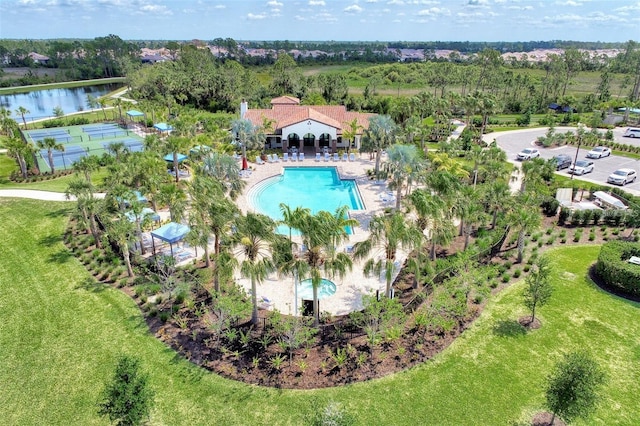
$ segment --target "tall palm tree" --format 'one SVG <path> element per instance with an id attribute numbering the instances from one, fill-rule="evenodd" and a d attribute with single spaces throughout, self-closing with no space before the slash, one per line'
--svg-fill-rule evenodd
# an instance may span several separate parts
<path id="1" fill-rule="evenodd" d="M 86 182 L 91 182 L 91 173 L 99 170 L 100 166 L 99 160 L 97 156 L 92 155 L 79 158 L 73 164 L 73 169 L 78 173 L 82 173 L 85 178 Z"/>
<path id="2" fill-rule="evenodd" d="M 237 198 L 247 183 L 240 178 L 240 168 L 237 161 L 231 156 L 227 154 L 219 153 L 214 151 L 208 154 L 204 159 L 201 168 L 201 172 L 205 175 L 212 177 L 222 184 L 225 191 L 232 200 Z"/>
<path id="3" fill-rule="evenodd" d="M 363 126 L 359 125 L 356 117 L 352 120 L 344 123 L 345 125 L 343 129 L 342 138 L 349 141 L 349 145 L 348 150 L 355 141 L 357 135 L 361 133 L 363 129 Z"/>
<path id="4" fill-rule="evenodd" d="M 191 139 L 187 137 L 171 135 L 164 140 L 164 149 L 165 153 L 169 152 L 172 156 L 173 169 L 175 173 L 175 182 L 178 183 L 179 181 L 179 164 L 178 155 L 181 151 L 186 153 L 191 148 L 193 144 Z"/>
<path id="5" fill-rule="evenodd" d="M 77 178 L 70 181 L 65 192 L 65 197 L 68 199 L 75 197 L 77 201 L 77 207 L 80 213 L 85 226 L 87 226 L 94 239 L 97 249 L 102 247 L 99 231 L 95 217 L 102 207 L 102 201 L 94 197 L 94 188 L 90 180 L 85 180 Z"/>
<path id="6" fill-rule="evenodd" d="M 15 110 L 16 114 L 20 115 L 23 121 L 23 123 L 26 131 L 27 128 L 28 129 L 25 117 L 25 115 L 30 113 L 30 111 L 26 108 L 22 106 L 20 106 Z"/>
<path id="7" fill-rule="evenodd" d="M 11 116 L 11 111 L 4 107 L 0 107 L 0 126 L 5 134 L 10 137 L 13 137 L 14 129 L 17 125 L 17 124 L 14 120 L 10 118 Z"/>
<path id="8" fill-rule="evenodd" d="M 232 132 L 235 136 L 236 142 L 241 145 L 243 159 L 246 160 L 246 149 L 264 149 L 264 139 L 260 140 L 260 133 L 256 127 L 252 122 L 246 119 L 237 119 L 232 122 Z"/>
<path id="9" fill-rule="evenodd" d="M 417 222 L 417 226 L 427 237 L 430 242 L 430 259 L 436 261 L 436 245 L 448 246 L 455 236 L 455 228 L 451 214 L 451 208 L 444 198 L 438 195 L 434 195 L 430 191 L 423 189 L 418 189 L 410 194 L 409 199 L 412 208 L 418 216 Z"/>
<path id="10" fill-rule="evenodd" d="M 385 166 L 388 178 L 390 178 L 389 187 L 396 190 L 396 210 L 400 209 L 403 184 L 408 181 L 424 168 L 424 162 L 421 161 L 418 155 L 417 148 L 413 145 L 394 144 L 389 147 L 387 151 L 387 162 Z"/>
<path id="11" fill-rule="evenodd" d="M 219 181 L 212 177 L 197 175 L 189 186 L 189 193 L 191 197 L 191 211 L 189 217 L 192 237 L 197 244 L 204 249 L 206 265 L 214 270 L 214 289 L 219 292 L 219 283 L 217 271 L 218 261 L 221 251 L 221 241 L 231 228 L 232 223 L 239 212 L 236 206 L 225 196 L 223 187 Z M 210 260 L 208 239 L 212 233 L 214 237 L 214 260 L 213 265 Z"/>
<path id="12" fill-rule="evenodd" d="M 496 180 L 488 183 L 483 189 L 483 194 L 484 202 L 492 216 L 492 220 L 491 225 L 492 229 L 495 229 L 498 217 L 499 214 L 507 210 L 511 196 L 511 191 L 508 183 L 502 180 Z"/>
<path id="13" fill-rule="evenodd" d="M 363 139 L 363 148 L 370 152 L 375 151 L 375 173 L 376 179 L 379 179 L 380 173 L 381 154 L 384 149 L 395 142 L 396 125 L 390 116 L 386 115 L 378 115 L 370 118 L 369 121 L 369 127 L 365 132 L 365 136 Z"/>
<path id="14" fill-rule="evenodd" d="M 131 261 L 129 245 L 135 241 L 135 227 L 133 223 L 129 221 L 125 215 L 119 213 L 114 217 L 108 218 L 104 221 L 107 233 L 110 239 L 116 243 L 120 251 L 126 266 L 128 277 L 134 277 L 134 273 Z"/>
<path id="15" fill-rule="evenodd" d="M 107 147 L 107 151 L 115 156 L 116 162 L 120 162 L 122 156 L 126 153 L 127 149 L 126 145 L 123 142 L 119 141 L 114 141 L 116 142 L 111 142 Z"/>
<path id="16" fill-rule="evenodd" d="M 251 285 L 251 296 L 253 308 L 251 321 L 256 326 L 258 322 L 257 303 L 257 284 L 263 282 L 271 272 L 275 271 L 275 266 L 272 257 L 272 243 L 275 237 L 275 222 L 267 216 L 250 212 L 245 216 L 239 217 L 237 223 L 237 231 L 233 236 L 233 242 L 236 247 L 236 256 L 240 263 L 240 271 L 242 276 L 250 279 Z"/>
<path id="17" fill-rule="evenodd" d="M 62 144 L 57 142 L 55 138 L 47 137 L 42 140 L 37 141 L 38 148 L 47 150 L 48 159 L 52 174 L 55 173 L 55 168 L 53 158 L 53 150 L 64 152 L 66 147 Z"/>
<path id="18" fill-rule="evenodd" d="M 12 137 L 5 139 L 5 147 L 6 147 L 8 156 L 15 158 L 19 166 L 21 173 L 22 177 L 26 179 L 28 175 L 27 159 L 35 152 L 34 146 L 30 143 L 25 143 L 21 140 L 17 138 Z"/>
<path id="19" fill-rule="evenodd" d="M 515 229 L 518 234 L 517 243 L 518 252 L 517 259 L 517 263 L 521 263 L 523 261 L 524 251 L 524 241 L 526 234 L 534 231 L 540 226 L 541 220 L 541 214 L 536 205 L 530 197 L 520 196 L 514 204 L 514 208 L 508 215 L 508 223 Z"/>
<path id="20" fill-rule="evenodd" d="M 338 247 L 350 237 L 346 228 L 355 226 L 359 223 L 354 219 L 348 218 L 347 207 L 343 206 L 337 209 L 333 214 L 326 211 L 321 211 L 312 215 L 309 210 L 305 209 L 301 211 L 298 223 L 302 241 L 307 250 L 301 255 L 307 264 L 307 272 L 312 284 L 313 291 L 314 319 L 315 326 L 319 324 L 318 294 L 323 272 L 330 277 L 337 276 L 343 277 L 353 266 L 353 262 L 348 254 L 338 251 Z M 307 275 L 300 276 L 301 280 Z"/>
<path id="21" fill-rule="evenodd" d="M 364 266 L 364 273 L 367 275 L 374 274 L 378 275 L 382 272 L 384 272 L 386 284 L 386 293 L 387 297 L 391 297 L 391 282 L 394 270 L 398 250 L 402 249 L 407 252 L 417 245 L 416 235 L 422 233 L 405 220 L 405 215 L 400 212 L 396 211 L 392 213 L 380 215 L 374 215 L 369 224 L 369 236 L 366 240 L 359 242 L 354 245 L 354 259 L 363 259 L 368 256 L 374 251 L 379 251 L 383 253 L 382 258 L 374 257 L 367 260 Z"/>
<path id="22" fill-rule="evenodd" d="M 158 202 L 165 205 L 168 205 L 170 214 L 171 221 L 176 222 L 180 222 L 184 216 L 184 213 L 187 206 L 187 197 L 185 191 L 173 182 L 160 185 L 160 191 L 157 197 Z"/>

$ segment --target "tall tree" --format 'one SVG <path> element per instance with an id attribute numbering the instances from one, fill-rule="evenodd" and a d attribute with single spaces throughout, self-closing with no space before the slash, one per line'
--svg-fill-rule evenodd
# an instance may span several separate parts
<path id="1" fill-rule="evenodd" d="M 20 115 L 23 121 L 24 126 L 25 130 L 28 129 L 25 117 L 25 115 L 30 113 L 30 111 L 26 108 L 22 106 L 20 106 L 15 110 L 16 114 Z"/>
<path id="2" fill-rule="evenodd" d="M 84 180 L 80 178 L 75 178 L 69 182 L 68 186 L 65 192 L 65 197 L 68 199 L 75 197 L 77 201 L 77 207 L 81 215 L 82 221 L 92 235 L 97 248 L 102 248 L 102 244 L 96 219 L 96 215 L 101 209 L 103 204 L 101 200 L 94 197 L 94 188 L 90 180 Z"/>
<path id="3" fill-rule="evenodd" d="M 416 234 L 421 234 L 420 230 L 414 228 L 406 221 L 403 213 L 396 211 L 390 214 L 374 215 L 369 224 L 369 235 L 367 239 L 354 245 L 354 259 L 363 259 L 376 250 L 382 252 L 382 256 L 375 255 L 364 263 L 364 274 L 369 275 L 374 274 L 379 275 L 384 271 L 387 297 L 391 297 L 391 282 L 395 268 L 400 266 L 396 264 L 398 250 L 402 249 L 407 253 L 417 245 Z"/>
<path id="4" fill-rule="evenodd" d="M 400 209 L 402 194 L 402 190 L 405 184 L 408 186 L 411 181 L 417 177 L 418 172 L 422 171 L 426 164 L 420 159 L 416 146 L 412 145 L 394 144 L 389 147 L 387 151 L 387 162 L 385 166 L 388 178 L 390 178 L 389 185 L 390 189 L 395 189 L 396 193 L 396 210 Z"/>
<path id="5" fill-rule="evenodd" d="M 37 141 L 38 148 L 47 150 L 48 160 L 52 175 L 54 172 L 55 174 L 55 169 L 53 157 L 53 150 L 64 152 L 66 147 L 62 144 L 57 142 L 55 138 L 49 137 L 45 137 L 43 140 Z"/>
<path id="6" fill-rule="evenodd" d="M 246 159 L 246 153 L 247 149 L 264 149 L 264 139 L 260 140 L 260 133 L 257 127 L 252 124 L 252 122 L 246 119 L 237 119 L 232 122 L 232 133 L 235 135 L 236 141 L 242 148 L 242 156 L 245 161 Z"/>
<path id="7" fill-rule="evenodd" d="M 521 263 L 523 261 L 524 251 L 524 242 L 526 234 L 535 230 L 540 226 L 541 220 L 541 215 L 535 203 L 533 203 L 531 199 L 525 196 L 520 196 L 514 203 L 514 208 L 508 215 L 507 219 L 509 224 L 514 228 L 517 233 L 517 246 L 518 252 L 517 259 L 517 263 Z"/>
<path id="8" fill-rule="evenodd" d="M 572 352 L 564 356 L 548 377 L 545 393 L 547 407 L 554 414 L 550 424 L 554 424 L 556 415 L 568 423 L 578 418 L 586 419 L 594 410 L 601 396 L 600 389 L 607 379 L 606 374 L 597 362 L 588 354 L 584 352 Z"/>
<path id="9" fill-rule="evenodd" d="M 210 176 L 219 182 L 222 186 L 226 194 L 232 199 L 236 199 L 246 185 L 246 181 L 242 180 L 240 176 L 240 168 L 237 161 L 231 155 L 220 153 L 214 151 L 208 154 L 203 160 L 201 171 L 205 176 Z"/>
<path id="10" fill-rule="evenodd" d="M 525 279 L 526 285 L 523 295 L 525 305 L 531 312 L 530 324 L 534 324 L 536 308 L 543 306 L 547 303 L 551 296 L 553 291 L 551 280 L 552 269 L 550 261 L 548 257 L 543 255 L 537 259 L 533 268 Z"/>
<path id="11" fill-rule="evenodd" d="M 381 155 L 383 150 L 390 145 L 395 142 L 396 125 L 389 115 L 378 115 L 370 118 L 369 121 L 369 126 L 364 135 L 362 148 L 367 152 L 375 152 L 375 175 L 378 180 L 380 177 L 380 171 Z"/>
<path id="12" fill-rule="evenodd" d="M 34 146 L 30 143 L 24 143 L 21 139 L 13 137 L 5 139 L 5 147 L 6 147 L 8 156 L 15 158 L 20 170 L 22 177 L 26 179 L 28 175 L 27 159 L 32 156 L 35 151 Z"/>
<path id="13" fill-rule="evenodd" d="M 148 375 L 141 371 L 139 358 L 123 355 L 118 360 L 114 375 L 103 391 L 98 412 L 101 416 L 107 416 L 111 422 L 119 426 L 136 426 L 146 423 L 154 402 L 154 393 L 150 388 Z"/>
<path id="14" fill-rule="evenodd" d="M 234 243 L 237 248 L 236 255 L 240 263 L 240 271 L 242 276 L 250 279 L 251 287 L 251 298 L 253 307 L 251 320 L 253 325 L 258 323 L 257 302 L 257 284 L 263 282 L 271 272 L 275 271 L 275 266 L 272 257 L 272 243 L 275 237 L 275 222 L 267 216 L 250 212 L 243 216 L 238 218 L 237 224 L 237 231 L 233 236 Z"/>

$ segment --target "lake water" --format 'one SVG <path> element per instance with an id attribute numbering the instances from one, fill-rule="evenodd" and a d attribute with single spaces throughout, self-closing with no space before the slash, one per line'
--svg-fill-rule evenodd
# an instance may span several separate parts
<path id="1" fill-rule="evenodd" d="M 60 106 L 65 114 L 86 110 L 90 109 L 87 103 L 87 96 L 91 95 L 97 98 L 117 89 L 124 86 L 120 83 L 95 85 L 73 88 L 38 90 L 26 93 L 0 96 L 0 106 L 4 107 L 11 111 L 11 117 L 19 122 L 23 118 L 15 112 L 21 105 L 31 112 L 24 115 L 27 121 L 50 117 L 54 117 L 53 109 Z"/>

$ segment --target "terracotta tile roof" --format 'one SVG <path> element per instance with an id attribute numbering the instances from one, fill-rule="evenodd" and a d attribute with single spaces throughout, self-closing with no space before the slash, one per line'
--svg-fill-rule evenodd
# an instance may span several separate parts
<path id="1" fill-rule="evenodd" d="M 315 121 L 337 129 L 337 134 L 341 135 L 344 127 L 355 118 L 359 126 L 364 129 L 368 128 L 369 122 L 369 118 L 376 114 L 353 112 L 347 111 L 345 106 L 324 105 L 322 106 L 310 106 L 292 105 L 274 104 L 272 109 L 249 109 L 245 114 L 244 118 L 248 119 L 255 125 L 262 125 L 265 119 L 273 121 L 274 134 L 282 134 L 282 128 L 310 119 Z"/>
<path id="2" fill-rule="evenodd" d="M 280 96 L 282 97 L 273 98 L 271 101 L 271 105 L 275 106 L 276 105 L 299 105 L 301 101 L 297 98 L 289 96 Z"/>

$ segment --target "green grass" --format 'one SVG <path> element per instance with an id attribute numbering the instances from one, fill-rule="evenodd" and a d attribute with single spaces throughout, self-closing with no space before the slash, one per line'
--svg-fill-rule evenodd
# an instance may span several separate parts
<path id="1" fill-rule="evenodd" d="M 152 424 L 223 424 L 228 425 L 301 424 L 317 398 L 316 407 L 334 399 L 357 417 L 357 424 L 439 425 L 507 424 L 515 420 L 526 420 L 543 407 L 543 380 L 562 353 L 575 348 L 587 349 L 607 368 L 610 377 L 604 403 L 586 424 L 634 424 L 640 416 L 636 395 L 640 392 L 640 355 L 638 314 L 640 306 L 601 292 L 586 279 L 586 270 L 598 255 L 598 246 L 555 249 L 553 258 L 562 271 L 555 283 L 556 290 L 549 304 L 538 311 L 544 327 L 525 335 L 518 332 L 514 321 L 525 312 L 521 302 L 522 283 L 512 286 L 493 299 L 477 322 L 445 352 L 420 367 L 378 380 L 334 389 L 311 391 L 289 391 L 256 387 L 229 381 L 186 362 L 150 334 L 134 302 L 118 290 L 92 283 L 88 274 L 60 242 L 71 204 L 0 199 L 0 231 L 4 238 L 0 250 L 0 366 L 0 410 L 5 424 L 108 424 L 95 413 L 95 403 L 105 381 L 110 377 L 117 356 L 123 352 L 139 356 L 156 392 L 156 406 L 152 414 Z"/>
<path id="2" fill-rule="evenodd" d="M 125 82 L 125 77 L 112 77 L 114 78 L 109 78 L 89 80 L 74 81 L 68 82 L 52 83 L 35 85 L 23 86 L 4 88 L 0 88 L 0 95 L 8 95 L 20 93 L 25 93 L 36 90 L 43 90 L 65 88 L 81 87 L 90 85 L 101 84 L 116 83 Z"/>
<path id="3" fill-rule="evenodd" d="M 39 190 L 57 192 L 65 192 L 70 181 L 74 178 L 73 174 L 50 180 L 46 180 L 38 182 L 26 183 L 16 183 L 9 181 L 8 177 L 12 171 L 17 170 L 17 166 L 14 160 L 8 157 L 4 154 L 0 154 L 0 189 L 22 189 Z M 104 181 L 104 179 L 108 174 L 106 167 L 102 167 L 101 169 L 93 173 L 91 177 L 93 183 L 96 188 L 100 189 Z"/>

